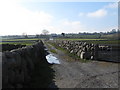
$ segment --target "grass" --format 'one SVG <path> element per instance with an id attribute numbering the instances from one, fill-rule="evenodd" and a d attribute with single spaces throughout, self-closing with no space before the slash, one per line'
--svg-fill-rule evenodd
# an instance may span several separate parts
<path id="1" fill-rule="evenodd" d="M 31 45 L 35 42 L 4 42 L 0 43 L 1 44 L 15 44 L 16 45 L 17 44 L 25 45 L 29 46 L 27 45 Z"/>
<path id="2" fill-rule="evenodd" d="M 4 39 L 1 41 L 23 41 L 36 40 L 41 40 L 37 38 L 30 39 L 26 39 L 22 38 L 24 39 Z"/>
<path id="3" fill-rule="evenodd" d="M 120 44 L 120 40 L 109 40 L 105 41 L 87 41 L 85 42 L 96 44 Z"/>
<path id="4" fill-rule="evenodd" d="M 58 40 L 64 40 L 77 41 L 82 41 L 95 44 L 120 44 L 120 40 L 113 40 L 101 39 L 68 39 L 64 38 L 66 39 L 55 39 Z"/>
<path id="5" fill-rule="evenodd" d="M 5 39 L 4 41 L 3 39 L 1 43 L 0 41 L 0 44 L 15 44 L 28 45 L 26 46 L 34 44 L 37 40 L 41 40 L 39 39 Z"/>
<path id="6" fill-rule="evenodd" d="M 76 38 L 78 39 L 74 38 L 72 39 L 70 38 L 60 38 L 55 40 L 65 40 L 78 41 L 82 41 L 95 44 L 120 44 L 120 40 L 114 40 L 100 39 L 82 39 Z M 30 45 L 34 43 L 34 41 L 41 40 L 37 38 L 32 38 L 34 39 L 9 39 L 1 40 L 4 42 L 0 42 L 1 45 L 2 43 L 5 44 L 9 43 L 10 44 L 21 44 Z"/>
<path id="7" fill-rule="evenodd" d="M 50 52 L 57 54 L 56 50 L 52 49 L 50 49 Z"/>
<path id="8" fill-rule="evenodd" d="M 52 47 L 46 42 L 45 43 L 47 46 L 50 52 L 57 54 L 57 52 L 54 48 L 53 50 Z"/>
<path id="9" fill-rule="evenodd" d="M 89 41 L 94 40 L 108 40 L 106 39 L 85 39 L 73 38 L 63 38 L 59 39 L 55 39 L 58 40 L 75 40 L 86 41 L 91 40 Z"/>

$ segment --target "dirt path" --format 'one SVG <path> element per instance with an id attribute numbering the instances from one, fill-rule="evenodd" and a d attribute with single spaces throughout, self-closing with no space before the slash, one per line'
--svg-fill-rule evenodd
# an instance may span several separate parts
<path id="1" fill-rule="evenodd" d="M 52 67 L 55 71 L 55 77 L 54 82 L 55 80 L 55 85 L 59 88 L 118 88 L 118 64 L 116 63 L 105 62 L 99 61 L 92 61 L 84 63 L 79 61 L 75 61 L 70 57 L 67 55 L 62 51 L 57 49 L 49 44 L 49 45 L 52 49 L 56 50 L 57 54 L 54 54 L 59 60 L 61 64 L 55 65 L 55 63 Z"/>

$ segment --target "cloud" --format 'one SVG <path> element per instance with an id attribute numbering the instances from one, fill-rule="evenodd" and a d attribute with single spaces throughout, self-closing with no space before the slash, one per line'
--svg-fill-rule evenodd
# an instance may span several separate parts
<path id="1" fill-rule="evenodd" d="M 87 15 L 88 17 L 99 18 L 103 17 L 107 15 L 107 11 L 104 9 L 100 9 L 94 12 L 89 12 Z"/>
<path id="2" fill-rule="evenodd" d="M 41 33 L 41 29 L 42 30 L 48 27 L 52 21 L 53 17 L 53 16 L 43 11 L 34 11 L 34 12 L 27 9 L 18 4 L 16 1 L 12 0 L 12 2 L 10 1 L 6 2 L 3 0 L 1 0 L 0 3 L 0 22 L 1 26 L 0 28 L 2 35 L 6 35 L 11 34 L 11 35 L 16 34 L 22 34 L 24 32 L 28 34 L 32 34 Z"/>
<path id="3" fill-rule="evenodd" d="M 85 14 L 81 12 L 80 11 L 79 16 L 84 16 Z"/>
<path id="4" fill-rule="evenodd" d="M 76 31 L 76 33 L 85 31 L 85 26 L 79 21 L 71 21 L 67 19 L 64 19 L 60 21 L 60 26 L 59 24 L 60 29 L 66 33 L 75 33 Z"/>
<path id="5" fill-rule="evenodd" d="M 85 32 L 90 30 L 90 28 L 83 25 L 82 22 L 78 21 L 71 21 L 67 19 L 61 20 L 57 20 L 54 22 L 55 19 L 57 19 L 57 17 L 55 17 L 49 13 L 48 13 L 44 11 L 32 11 L 20 5 L 21 1 L 22 0 L 0 0 L 0 28 L 1 32 L 0 34 L 5 35 L 12 35 L 17 34 L 21 35 L 22 33 L 33 34 L 40 34 L 44 28 L 50 31 L 50 33 L 61 33 L 63 32 L 68 33 L 72 33 Z M 85 16 L 98 18 L 103 17 L 107 15 L 107 11 L 103 8 L 93 12 L 85 13 L 83 12 L 79 13 L 79 16 Z M 93 30 L 92 28 L 91 31 Z"/>
<path id="6" fill-rule="evenodd" d="M 84 32 L 85 30 L 84 24 L 83 26 L 80 21 L 74 21 L 66 19 L 62 19 L 57 21 L 56 20 L 55 25 L 46 26 L 48 27 L 46 29 L 50 31 L 50 33 L 56 33 L 60 34 L 64 32 L 65 33 L 75 33 Z"/>
<path id="7" fill-rule="evenodd" d="M 0 13 L 1 11 L 0 18 L 0 22 L 1 26 L 0 28 L 1 32 L 0 34 L 3 35 L 22 35 L 22 33 L 33 34 L 39 34 L 41 33 L 43 29 L 45 29 L 49 30 L 50 33 L 61 33 L 63 32 L 68 33 L 72 32 L 70 33 L 78 32 L 83 30 L 83 26 L 80 21 L 71 21 L 66 19 L 64 20 L 57 20 L 55 23 L 54 20 L 55 17 L 52 15 L 43 11 L 32 11 L 20 5 L 20 1 L 18 2 L 17 2 L 14 0 L 12 2 L 10 1 L 4 2 L 6 1 L 0 1 Z"/>
<path id="8" fill-rule="evenodd" d="M 102 8 L 96 11 L 87 13 L 80 12 L 78 15 L 79 16 L 84 16 L 96 18 L 100 18 L 106 16 L 108 13 L 108 9 L 114 9 L 118 8 L 118 2 L 114 2 L 112 3 L 108 3 L 110 4 L 106 5 Z M 117 13 L 115 12 L 113 12 L 112 15 L 117 15 Z"/>
<path id="9" fill-rule="evenodd" d="M 118 2 L 113 2 L 115 3 L 110 3 L 107 5 L 103 7 L 105 8 L 118 8 Z"/>

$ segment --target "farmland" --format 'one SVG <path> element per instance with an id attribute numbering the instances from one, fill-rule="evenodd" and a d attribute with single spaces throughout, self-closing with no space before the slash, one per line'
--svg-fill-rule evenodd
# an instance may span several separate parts
<path id="1" fill-rule="evenodd" d="M 1 43 L 0 41 L 0 44 L 18 44 L 27 45 L 31 45 L 35 43 L 37 41 L 41 39 L 4 39 L 4 41 L 3 39 Z"/>
<path id="2" fill-rule="evenodd" d="M 95 44 L 120 44 L 120 40 L 113 40 L 101 39 L 56 39 L 59 40 L 67 40 L 78 41 L 82 41 Z"/>
<path id="3" fill-rule="evenodd" d="M 65 38 L 60 38 L 58 39 L 54 39 L 57 40 L 65 40 L 78 41 L 82 41 L 95 44 L 120 44 L 120 40 L 114 40 L 100 39 L 82 39 L 76 38 L 78 39 L 74 38 L 73 39 Z M 31 45 L 37 41 L 41 39 L 37 38 L 34 38 L 32 39 L 3 39 L 1 43 L 0 41 L 0 44 L 8 44 L 6 43 L 13 44 L 18 44 Z M 43 39 L 42 38 L 42 40 L 43 40 Z"/>
<path id="4" fill-rule="evenodd" d="M 119 5 L 120 3 L 116 2 L 118 0 L 113 0 L 106 2 L 102 2 L 101 0 L 97 0 L 101 2 L 86 2 L 85 0 L 81 2 L 77 1 L 71 1 L 71 0 L 54 2 L 49 1 L 49 2 L 44 1 L 40 2 L 37 0 L 24 2 L 24 0 L 1 0 L 0 5 L 1 9 L 0 10 L 2 16 L 0 18 L 1 25 L 0 28 L 1 31 L 0 36 L 0 73 L 1 71 L 0 78 L 0 88 L 4 90 L 8 88 L 47 88 L 54 89 L 58 90 L 64 88 L 86 88 L 93 88 L 97 89 L 98 88 L 102 89 L 104 88 L 108 89 L 114 88 L 115 90 L 120 89 L 119 75 L 120 71 L 119 67 L 120 61 L 120 29 L 119 20 L 118 16 L 120 16 L 119 10 Z"/>
<path id="5" fill-rule="evenodd" d="M 53 65 L 47 69 L 46 70 L 46 66 L 44 71 L 44 68 L 40 65 L 38 65 L 39 67 L 38 66 L 35 72 L 34 71 L 35 75 L 33 79 L 33 81 L 35 82 L 31 83 L 31 87 L 49 87 L 48 85 L 50 84 L 50 87 L 66 88 L 67 87 L 73 87 L 82 88 L 80 87 L 86 88 L 86 84 L 89 87 L 118 87 L 117 84 L 117 74 L 118 72 L 117 63 L 105 62 L 101 61 L 89 60 L 82 59 L 74 54 L 70 54 L 67 50 L 61 47 L 57 47 L 53 44 L 46 41 L 59 41 L 57 42 L 64 41 L 72 41 L 77 42 L 77 41 L 90 43 L 95 44 L 99 44 L 114 45 L 114 46 L 118 44 L 120 41 L 120 40 L 116 40 L 98 39 L 87 39 L 71 38 L 73 39 L 67 38 L 58 38 L 51 40 L 44 39 L 38 38 L 25 38 L 21 39 L 3 39 L 1 43 L 0 41 L 0 44 L 12 44 L 16 45 L 18 44 L 25 45 L 29 46 L 34 44 L 35 43 L 39 41 L 37 40 L 43 40 L 44 44 L 49 51 L 51 53 L 56 57 L 58 58 L 61 64 L 57 65 Z M 48 81 L 51 81 L 52 78 L 55 78 L 55 86 L 54 85 L 52 86 Z M 49 70 L 53 70 L 55 71 L 54 74 L 56 75 L 51 74 L 51 77 L 47 76 L 50 73 L 47 72 L 53 73 Z M 38 69 L 39 68 L 41 68 L 42 67 L 43 71 L 42 73 L 46 75 L 41 76 L 41 70 Z M 106 56 L 102 58 L 110 59 L 110 56 Z M 40 86 L 40 81 L 44 84 L 45 84 L 44 86 Z M 67 46 L 69 44 L 63 44 Z M 35 53 L 31 53 L 29 53 L 32 55 Z M 72 49 L 73 49 L 75 45 L 74 44 Z M 99 84 L 94 84 L 94 83 L 98 83 Z M 96 78 L 92 78 L 92 77 L 96 77 Z M 101 78 L 99 79 L 95 79 L 97 78 Z M 95 85 L 91 85 L 91 83 L 93 84 Z M 109 80 L 109 81 L 106 80 L 110 79 Z M 83 81 L 86 80 L 86 82 Z M 64 83 L 64 85 L 61 84 Z M 43 78 L 45 79 L 41 79 L 42 78 Z M 105 83 L 107 82 L 108 84 Z M 62 43 L 61 45 L 63 45 Z M 37 71 L 39 70 L 39 72 Z M 103 80 L 104 78 L 104 82 Z M 45 81 L 43 80 L 47 80 Z M 68 81 L 69 79 L 69 83 Z M 29 57 L 28 58 L 29 60 Z M 97 68 L 94 68 L 95 67 Z M 48 70 L 50 71 L 47 71 Z M 112 76 L 114 77 L 111 77 Z M 76 79 L 73 79 L 74 78 Z M 116 84 L 113 84 L 114 83 Z"/>

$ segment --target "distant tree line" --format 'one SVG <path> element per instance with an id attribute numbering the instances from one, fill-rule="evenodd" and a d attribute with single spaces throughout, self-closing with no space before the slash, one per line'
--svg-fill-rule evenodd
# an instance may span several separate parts
<path id="1" fill-rule="evenodd" d="M 45 29 L 44 29 L 41 34 L 38 34 L 38 33 L 35 35 L 29 35 L 26 33 L 22 33 L 22 35 L 12 35 L 2 36 L 2 38 L 48 38 L 46 39 L 53 38 L 83 38 L 87 39 L 88 38 L 93 39 L 108 38 L 117 38 L 119 33 L 120 36 L 120 30 L 118 29 L 112 29 L 111 31 L 105 32 L 95 32 L 91 33 L 87 32 L 80 33 L 82 32 L 76 33 L 67 33 L 63 32 L 60 34 L 52 33 L 54 34 L 49 34 L 49 31 Z M 112 35 L 112 37 L 109 36 Z"/>
<path id="2" fill-rule="evenodd" d="M 105 35 L 112 34 L 120 33 L 120 30 L 118 29 L 112 29 L 111 31 L 105 32 L 95 32 L 91 33 L 87 32 L 79 33 L 79 35 L 92 35 L 101 34 Z"/>

